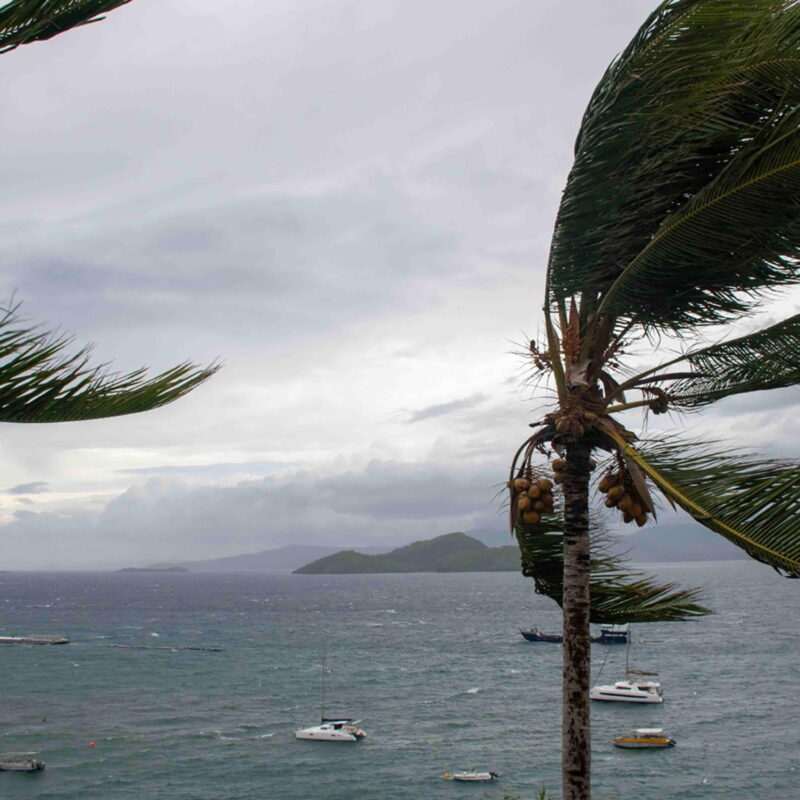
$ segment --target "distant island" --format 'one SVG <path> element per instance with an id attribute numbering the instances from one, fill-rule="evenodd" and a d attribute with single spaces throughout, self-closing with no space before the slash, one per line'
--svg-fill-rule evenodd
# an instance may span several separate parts
<path id="1" fill-rule="evenodd" d="M 275 573 L 303 572 L 334 555 L 339 565 L 352 565 L 344 573 L 387 571 L 396 572 L 425 571 L 510 571 L 519 569 L 519 558 L 516 544 L 502 545 L 512 540 L 507 531 L 495 527 L 471 530 L 458 535 L 472 541 L 474 552 L 460 556 L 481 565 L 453 568 L 453 561 L 440 565 L 420 560 L 412 570 L 407 563 L 398 563 L 398 554 L 406 549 L 395 542 L 395 550 L 389 545 L 348 546 L 347 540 L 340 540 L 334 545 L 293 544 L 255 552 L 200 560 L 171 562 L 153 562 L 143 567 L 127 568 L 121 571 L 159 572 L 172 571 L 210 572 L 257 571 Z M 691 521 L 649 525 L 630 534 L 616 536 L 615 549 L 628 552 L 630 560 L 635 563 L 710 561 L 748 558 L 745 553 L 720 536 Z M 387 560 L 392 555 L 392 563 L 379 569 L 369 556 L 381 555 Z M 486 566 L 487 560 L 499 559 L 502 566 Z M 419 542 L 408 546 L 415 549 L 427 542 Z M 459 561 L 454 552 L 449 554 Z"/>
<path id="2" fill-rule="evenodd" d="M 183 567 L 177 566 L 171 566 L 167 567 L 141 567 L 143 568 L 129 567 L 123 568 L 115 571 L 120 573 L 137 572 L 189 572 L 189 570 Z"/>
<path id="3" fill-rule="evenodd" d="M 294 574 L 357 574 L 380 573 L 449 572 L 475 572 L 520 571 L 520 554 L 517 545 L 491 547 L 463 532 L 454 532 L 398 548 L 384 554 L 368 555 L 352 550 L 341 551 L 311 562 L 295 570 Z"/>

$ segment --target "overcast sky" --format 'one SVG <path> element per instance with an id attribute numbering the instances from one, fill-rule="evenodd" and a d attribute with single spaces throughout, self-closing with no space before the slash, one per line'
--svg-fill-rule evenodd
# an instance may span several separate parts
<path id="1" fill-rule="evenodd" d="M 99 23 L 1 56 L 3 120 L 0 297 L 17 293 L 26 316 L 96 344 L 96 358 L 125 370 L 223 358 L 224 369 L 189 397 L 152 413 L 89 423 L 3 427 L 0 442 L 0 566 L 7 568 L 74 568 L 232 555 L 294 543 L 345 545 L 398 544 L 455 530 L 504 530 L 497 494 L 511 457 L 545 398 L 533 399 L 516 348 L 539 330 L 543 275 L 552 227 L 582 111 L 604 68 L 635 32 L 655 0 L 432 0 L 313 0 L 229 1 L 136 0 Z M 793 452 L 800 437 L 795 391 L 726 402 L 703 423 L 713 433 L 738 429 L 780 452 Z"/>

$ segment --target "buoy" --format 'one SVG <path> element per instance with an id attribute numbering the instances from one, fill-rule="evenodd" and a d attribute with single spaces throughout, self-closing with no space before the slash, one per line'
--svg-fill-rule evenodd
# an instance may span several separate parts
<path id="1" fill-rule="evenodd" d="M 95 747 L 95 743 L 94 741 L 90 741 L 89 743 L 89 747 Z"/>

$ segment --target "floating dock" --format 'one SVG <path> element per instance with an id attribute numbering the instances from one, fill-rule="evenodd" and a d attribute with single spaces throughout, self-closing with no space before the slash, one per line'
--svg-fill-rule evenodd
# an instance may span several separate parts
<path id="1" fill-rule="evenodd" d="M 142 645 L 110 644 L 105 645 L 112 648 L 139 649 L 170 651 L 185 650 L 194 651 L 217 652 L 224 652 L 226 648 L 222 647 L 183 646 L 164 646 Z"/>
<path id="2" fill-rule="evenodd" d="M 25 644 L 48 645 L 56 645 L 67 644 L 70 642 L 69 638 L 61 636 L 41 635 L 35 635 L 33 636 L 0 636 L 0 644 Z"/>

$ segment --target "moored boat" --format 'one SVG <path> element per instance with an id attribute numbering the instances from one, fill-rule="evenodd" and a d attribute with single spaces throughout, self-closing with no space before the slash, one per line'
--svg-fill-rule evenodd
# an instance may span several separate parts
<path id="1" fill-rule="evenodd" d="M 527 641 L 538 642 L 546 642 L 557 643 L 563 641 L 563 635 L 559 634 L 547 634 L 543 633 L 536 628 L 532 628 L 530 629 L 520 629 L 520 633 Z"/>
<path id="2" fill-rule="evenodd" d="M 498 777 L 497 773 L 490 771 L 482 771 L 471 770 L 454 773 L 446 773 L 442 776 L 446 779 L 465 782 L 484 782 L 491 781 Z"/>
<path id="3" fill-rule="evenodd" d="M 295 738 L 299 739 L 315 741 L 348 742 L 355 742 L 366 737 L 365 732 L 358 727 L 358 721 L 347 719 L 323 719 L 320 725 L 295 731 Z"/>
<path id="4" fill-rule="evenodd" d="M 625 628 L 626 644 L 626 680 L 622 680 L 609 685 L 596 685 L 590 689 L 590 699 L 599 701 L 643 703 L 663 703 L 663 698 L 661 685 L 658 681 L 648 680 L 638 676 L 657 676 L 658 673 L 635 669 L 630 666 L 631 638 L 628 634 L 626 624 Z"/>
<path id="5" fill-rule="evenodd" d="M 629 626 L 626 622 L 625 624 L 601 624 L 599 636 L 592 637 L 592 642 L 607 644 L 627 644 L 629 635 Z"/>
<path id="6" fill-rule="evenodd" d="M 628 624 L 604 624 L 600 626 L 600 635 L 591 636 L 592 643 L 607 644 L 624 644 L 628 642 L 629 628 Z M 538 628 L 534 627 L 529 629 L 519 629 L 521 634 L 527 641 L 559 643 L 563 642 L 563 635 L 556 633 L 550 634 L 541 632 Z"/>
<path id="7" fill-rule="evenodd" d="M 622 748 L 635 749 L 654 749 L 671 747 L 676 744 L 675 740 L 665 735 L 662 728 L 635 728 L 628 735 L 624 736 L 615 737 L 613 742 L 615 746 Z"/>
<path id="8" fill-rule="evenodd" d="M 321 667 L 321 703 L 320 724 L 297 730 L 294 734 L 296 739 L 312 741 L 343 742 L 355 742 L 365 738 L 366 734 L 359 726 L 360 720 L 354 721 L 350 718 L 342 717 L 325 717 L 326 680 L 326 666 L 327 646 L 323 642 L 323 647 Z"/>
<path id="9" fill-rule="evenodd" d="M 596 685 L 590 689 L 590 699 L 597 701 L 643 703 L 663 703 L 663 696 L 659 682 L 650 681 L 640 681 L 622 680 L 610 685 Z"/>

